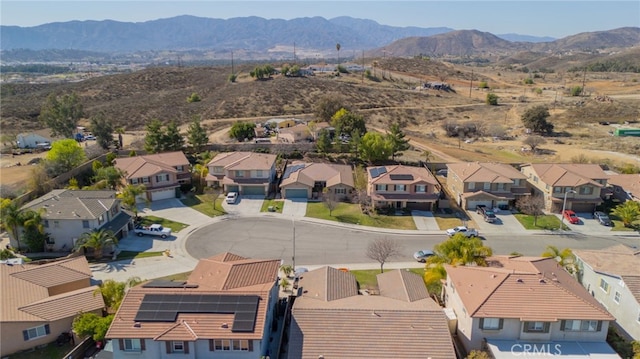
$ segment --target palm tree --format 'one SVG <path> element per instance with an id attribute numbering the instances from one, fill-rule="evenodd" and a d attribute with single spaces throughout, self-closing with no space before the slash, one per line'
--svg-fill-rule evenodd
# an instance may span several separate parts
<path id="1" fill-rule="evenodd" d="M 2 222 L 16 241 L 17 243 L 17 249 L 19 250 L 21 246 L 20 239 L 20 227 L 22 227 L 24 222 L 23 219 L 22 211 L 16 202 L 12 202 L 3 208 L 2 218 Z"/>
<path id="2" fill-rule="evenodd" d="M 623 203 L 618 205 L 613 209 L 611 213 L 620 219 L 625 227 L 631 227 L 633 222 L 639 218 L 640 214 L 640 203 L 633 201 L 627 201 Z"/>
<path id="3" fill-rule="evenodd" d="M 541 255 L 542 257 L 549 258 L 555 258 L 557 262 L 571 274 L 577 273 L 576 259 L 571 249 L 567 248 L 560 250 L 556 247 L 552 245 L 550 245 L 546 247 L 546 249 Z"/>
<path id="4" fill-rule="evenodd" d="M 128 210 L 132 211 L 137 219 L 138 216 L 137 199 L 141 196 L 146 193 L 146 188 L 143 184 L 137 185 L 128 184 L 130 185 L 125 186 L 122 191 L 118 196 L 122 201 L 123 206 Z M 148 199 L 145 198 L 145 202 L 148 203 Z"/>
<path id="5" fill-rule="evenodd" d="M 92 248 L 94 251 L 94 258 L 97 260 L 101 259 L 103 255 L 103 250 L 106 246 L 118 244 L 118 240 L 115 236 L 111 230 L 96 229 L 90 232 L 83 233 L 76 243 L 75 248 L 77 250 L 84 248 Z"/>
<path id="6" fill-rule="evenodd" d="M 27 247 L 32 251 L 39 252 L 44 250 L 45 235 L 43 219 L 42 217 L 46 211 L 43 207 L 37 211 L 31 210 L 25 210 L 22 214 L 22 225 L 24 229 L 24 236 Z"/>

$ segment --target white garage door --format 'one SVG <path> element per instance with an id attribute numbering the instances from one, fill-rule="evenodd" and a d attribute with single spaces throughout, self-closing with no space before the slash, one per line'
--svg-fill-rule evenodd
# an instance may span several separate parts
<path id="1" fill-rule="evenodd" d="M 484 205 L 490 208 L 492 207 L 492 201 L 467 201 L 467 209 L 471 210 L 475 210 L 477 205 Z"/>
<path id="2" fill-rule="evenodd" d="M 156 191 L 151 193 L 152 201 L 155 201 L 165 199 L 175 198 L 175 189 L 171 188 L 166 190 L 160 191 Z"/>

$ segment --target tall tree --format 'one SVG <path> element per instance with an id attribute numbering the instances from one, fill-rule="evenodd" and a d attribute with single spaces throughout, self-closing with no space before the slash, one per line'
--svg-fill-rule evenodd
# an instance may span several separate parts
<path id="1" fill-rule="evenodd" d="M 409 141 L 405 137 L 404 133 L 400 127 L 399 123 L 392 123 L 389 129 L 388 137 L 391 142 L 393 150 L 392 157 L 394 161 L 396 156 L 402 156 L 402 151 L 406 151 L 410 148 Z"/>
<path id="2" fill-rule="evenodd" d="M 207 134 L 205 130 L 201 125 L 201 121 L 199 117 L 194 117 L 187 131 L 187 141 L 196 153 L 201 152 L 203 148 L 208 142 L 208 138 Z"/>
<path id="3" fill-rule="evenodd" d="M 640 203 L 633 201 L 627 201 L 618 205 L 612 210 L 611 214 L 612 214 L 620 219 L 625 227 L 632 227 L 633 222 L 637 220 L 640 216 Z"/>
<path id="4" fill-rule="evenodd" d="M 360 145 L 360 150 L 361 158 L 367 162 L 372 163 L 387 160 L 393 155 L 393 143 L 385 136 L 376 132 L 370 132 L 363 135 Z"/>
<path id="5" fill-rule="evenodd" d="M 101 294 L 107 308 L 107 312 L 114 313 L 118 310 L 126 292 L 128 289 L 142 282 L 139 277 L 131 277 L 125 282 L 120 282 L 110 279 L 103 281 L 95 291 L 94 294 Z"/>
<path id="6" fill-rule="evenodd" d="M 380 238 L 370 242 L 367 248 L 366 255 L 369 258 L 378 261 L 380 264 L 380 268 L 382 274 L 383 272 L 383 267 L 389 258 L 394 257 L 400 255 L 401 246 L 399 242 L 392 240 L 388 238 Z"/>
<path id="7" fill-rule="evenodd" d="M 91 312 L 86 313 L 82 313 L 75 317 L 72 324 L 72 328 L 75 334 L 82 338 L 91 336 L 94 341 L 102 341 L 106 335 L 106 333 L 113 320 L 114 315 L 110 315 L 103 317 Z"/>
<path id="8" fill-rule="evenodd" d="M 52 167 L 53 172 L 57 175 L 67 172 L 85 162 L 86 158 L 83 148 L 73 139 L 65 139 L 63 140 L 55 141 L 52 145 L 46 156 L 46 160 Z"/>
<path id="9" fill-rule="evenodd" d="M 44 249 L 45 236 L 43 219 L 44 209 L 39 210 L 41 211 L 27 210 L 23 211 L 22 215 L 22 219 L 24 231 L 24 241 L 30 251 L 35 252 L 42 252 Z"/>
<path id="10" fill-rule="evenodd" d="M 182 151 L 184 147 L 184 137 L 180 133 L 179 129 L 175 121 L 171 121 L 167 126 L 166 130 L 162 138 L 162 142 L 161 146 L 163 151 Z"/>
<path id="11" fill-rule="evenodd" d="M 147 134 L 146 134 L 144 147 L 147 152 L 152 153 L 157 153 L 162 152 L 163 148 L 163 142 L 164 132 L 162 127 L 162 123 L 158 120 L 154 118 L 146 127 Z"/>
<path id="12" fill-rule="evenodd" d="M 112 167 L 106 167 L 98 168 L 95 172 L 93 179 L 94 183 L 97 182 L 104 181 L 109 189 L 115 190 L 119 185 L 123 177 L 123 172 L 119 169 L 115 167 L 111 166 Z"/>
<path id="13" fill-rule="evenodd" d="M 354 132 L 357 131 L 362 135 L 367 133 L 364 116 L 348 111 L 347 109 L 341 108 L 332 116 L 331 121 L 331 125 L 335 128 L 335 132 L 337 136 L 343 135 L 347 135 L 353 137 Z"/>
<path id="14" fill-rule="evenodd" d="M 529 129 L 533 132 L 542 135 L 553 133 L 554 125 L 546 121 L 550 114 L 547 107 L 543 105 L 538 105 L 533 107 L 526 110 L 521 117 L 521 122 L 522 120 L 524 126 Z"/>
<path id="15" fill-rule="evenodd" d="M 318 121 L 322 121 L 330 123 L 332 118 L 339 110 L 343 108 L 347 108 L 339 94 L 328 94 L 321 97 L 314 105 L 314 113 Z"/>
<path id="16" fill-rule="evenodd" d="M 108 120 L 103 112 L 98 113 L 90 118 L 90 129 L 92 133 L 96 138 L 99 146 L 104 149 L 108 149 L 113 143 L 113 134 L 114 130 L 111 121 Z"/>
<path id="17" fill-rule="evenodd" d="M 40 121 L 52 131 L 52 135 L 56 136 L 59 135 L 68 138 L 73 138 L 75 132 L 77 128 L 77 124 L 83 115 L 83 108 L 78 97 L 75 93 L 70 94 L 66 94 L 60 97 L 52 93 L 48 97 L 41 110 L 39 117 Z"/>
<path id="18" fill-rule="evenodd" d="M 542 196 L 530 196 L 521 196 L 516 202 L 516 208 L 525 214 L 534 216 L 534 226 L 538 225 L 537 224 L 537 219 L 539 216 L 544 214 L 544 200 Z"/>
<path id="19" fill-rule="evenodd" d="M 142 184 L 138 185 L 128 184 L 122 190 L 117 197 L 120 198 L 125 209 L 133 212 L 137 218 L 138 212 L 137 203 L 137 199 L 145 194 L 147 188 Z"/>
<path id="20" fill-rule="evenodd" d="M 331 146 L 332 144 L 329 132 L 326 130 L 321 130 L 318 139 L 316 143 L 316 147 L 319 153 L 324 154 L 326 154 L 330 152 Z"/>
<path id="21" fill-rule="evenodd" d="M 21 248 L 20 237 L 21 232 L 20 228 L 23 224 L 22 211 L 17 203 L 12 201 L 11 203 L 5 204 L 2 210 L 2 224 L 9 232 L 16 241 L 18 250 Z"/>
<path id="22" fill-rule="evenodd" d="M 104 248 L 110 245 L 118 245 L 118 240 L 115 236 L 112 231 L 101 229 L 97 229 L 90 232 L 86 232 L 82 234 L 76 243 L 75 248 L 77 250 L 84 248 L 88 248 L 93 249 L 94 253 L 94 257 L 97 261 L 103 257 L 103 252 Z"/>
<path id="23" fill-rule="evenodd" d="M 229 136 L 239 141 L 243 141 L 246 139 L 251 139 L 255 137 L 255 123 L 251 122 L 247 122 L 237 121 L 232 126 L 229 132 Z"/>

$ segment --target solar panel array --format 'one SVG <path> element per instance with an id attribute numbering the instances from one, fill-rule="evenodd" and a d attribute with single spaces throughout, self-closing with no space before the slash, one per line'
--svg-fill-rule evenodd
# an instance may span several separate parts
<path id="1" fill-rule="evenodd" d="M 386 168 L 384 167 L 374 167 L 369 170 L 370 174 L 372 178 L 376 178 L 381 175 L 387 172 Z"/>
<path id="2" fill-rule="evenodd" d="M 391 174 L 390 177 L 391 180 L 413 180 L 413 175 L 409 174 Z"/>
<path id="3" fill-rule="evenodd" d="M 282 177 L 283 180 L 289 178 L 289 176 L 293 173 L 302 169 L 305 168 L 305 164 L 296 164 L 298 165 L 287 166 L 284 173 Z"/>
<path id="4" fill-rule="evenodd" d="M 251 332 L 254 330 L 258 307 L 259 300 L 259 296 L 253 295 L 223 295 L 201 294 L 146 294 L 144 297 L 134 320 L 140 322 L 174 322 L 179 313 L 198 314 L 234 314 L 234 319 L 232 327 L 232 332 Z"/>

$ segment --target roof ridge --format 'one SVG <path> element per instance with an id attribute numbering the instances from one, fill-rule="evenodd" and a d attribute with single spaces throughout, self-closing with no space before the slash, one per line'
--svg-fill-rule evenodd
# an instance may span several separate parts
<path id="1" fill-rule="evenodd" d="M 166 330 L 162 332 L 153 338 L 153 340 L 157 340 L 177 327 L 181 325 L 182 322 L 175 322 L 177 323 L 173 323 L 173 325 L 169 326 Z"/>
<path id="2" fill-rule="evenodd" d="M 193 335 L 194 339 L 198 339 L 199 337 L 195 332 L 190 326 L 187 321 L 183 320 L 181 322 L 192 335 Z"/>

